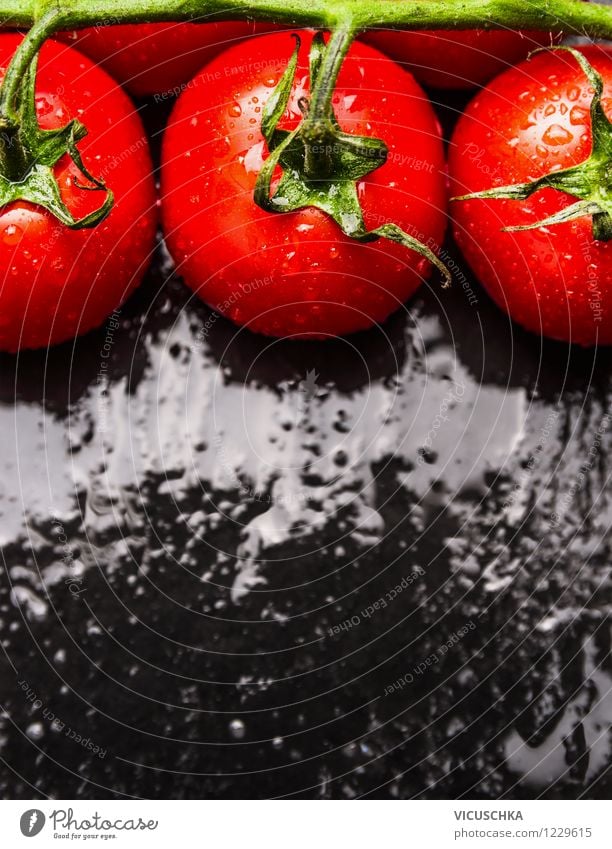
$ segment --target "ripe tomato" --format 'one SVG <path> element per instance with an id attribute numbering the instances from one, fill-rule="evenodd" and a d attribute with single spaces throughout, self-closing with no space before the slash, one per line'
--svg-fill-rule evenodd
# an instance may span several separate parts
<path id="1" fill-rule="evenodd" d="M 162 216 L 168 247 L 188 285 L 220 313 L 258 332 L 275 336 L 345 334 L 384 320 L 416 290 L 429 270 L 429 263 L 412 251 L 383 239 L 363 245 L 345 236 L 333 220 L 315 208 L 280 214 L 263 212 L 252 199 L 255 182 L 267 150 L 260 131 L 261 109 L 286 67 L 293 48 L 293 41 L 285 32 L 261 37 L 235 46 L 204 68 L 177 102 L 165 134 L 162 153 Z M 343 131 L 382 138 L 389 148 L 388 162 L 359 182 L 358 189 L 368 230 L 393 220 L 408 233 L 435 248 L 441 241 L 445 226 L 445 167 L 439 129 L 432 107 L 413 78 L 392 61 L 367 45 L 353 44 L 341 71 L 333 103 Z M 296 81 L 282 127 L 293 130 L 302 116 L 297 102 L 307 94 L 310 33 L 304 33 Z"/>
<path id="2" fill-rule="evenodd" d="M 529 231 L 505 233 L 503 227 L 534 223 L 574 203 L 576 198 L 547 187 L 523 201 L 497 199 L 458 201 L 453 204 L 456 238 L 473 270 L 498 305 L 529 330 L 554 338 L 586 345 L 612 343 L 612 243 L 594 240 L 590 216 Z M 591 128 L 589 108 L 593 92 L 582 70 L 570 54 L 552 51 L 539 55 L 499 76 L 475 97 L 456 127 L 451 147 L 450 168 L 453 195 L 462 195 L 499 186 L 524 182 L 585 161 L 591 153 Z M 608 117 L 612 117 L 612 56 L 595 47 L 582 51 L 602 76 L 605 84 L 603 105 Z"/>
<path id="3" fill-rule="evenodd" d="M 36 109 L 41 129 L 63 128 L 71 118 L 79 118 L 90 132 L 78 145 L 85 166 L 114 192 L 115 203 L 108 217 L 93 229 L 71 230 L 43 208 L 19 200 L 0 209 L 0 350 L 15 351 L 20 348 L 36 348 L 66 340 L 100 325 L 140 282 L 153 246 L 156 221 L 156 197 L 147 140 L 140 121 L 129 99 L 106 73 L 76 51 L 51 40 L 41 50 L 36 89 Z M 87 183 L 68 156 L 62 157 L 55 169 L 62 198 L 76 219 L 98 209 L 104 200 L 104 192 L 82 190 L 76 183 Z M 0 39 L 0 79 L 22 38 L 15 34 L 1 34 Z"/>
<path id="4" fill-rule="evenodd" d="M 484 84 L 502 71 L 526 58 L 533 50 L 551 43 L 551 34 L 542 32 L 521 32 L 506 30 L 426 31 L 408 31 L 378 30 L 361 37 L 400 63 L 405 63 L 421 83 L 430 87 L 442 89 L 470 89 Z"/>
<path id="5" fill-rule="evenodd" d="M 256 24 L 244 21 L 232 21 L 200 24 L 184 23 L 163 23 L 123 25 L 104 25 L 63 34 L 63 38 L 99 64 L 134 95 L 170 94 L 177 93 L 196 73 L 204 64 L 238 40 L 246 38 L 257 32 L 268 32 L 274 27 L 269 24 Z"/>

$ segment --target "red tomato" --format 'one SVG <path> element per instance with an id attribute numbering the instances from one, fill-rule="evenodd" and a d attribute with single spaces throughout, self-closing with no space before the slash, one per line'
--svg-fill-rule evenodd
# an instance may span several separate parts
<path id="1" fill-rule="evenodd" d="M 108 217 L 93 229 L 71 230 L 43 208 L 19 201 L 0 209 L 0 350 L 15 351 L 20 348 L 36 348 L 66 340 L 100 325 L 140 282 L 153 246 L 156 222 L 156 197 L 147 140 L 140 121 L 130 101 L 108 75 L 81 54 L 56 42 L 47 42 L 42 49 L 38 70 L 36 106 L 39 123 L 44 130 L 62 127 L 72 118 L 79 118 L 90 132 L 78 145 L 85 165 L 94 176 L 104 179 L 115 196 L 115 204 Z M 55 170 L 62 198 L 76 219 L 97 209 L 104 202 L 104 192 L 80 190 L 74 181 L 87 182 L 67 155 L 60 160 Z M 16 34 L 1 34 L 0 39 L 0 59 L 1 77 L 22 38 Z"/>
<path id="2" fill-rule="evenodd" d="M 426 31 L 406 31 L 380 30 L 362 36 L 365 40 L 399 62 L 405 62 L 420 82 L 430 87 L 444 89 L 470 89 L 484 84 L 502 71 L 526 58 L 534 49 L 551 44 L 551 34 L 542 32 L 521 32 L 506 30 Z"/>
<path id="3" fill-rule="evenodd" d="M 502 227 L 537 222 L 577 201 L 573 197 L 548 187 L 524 201 L 478 199 L 453 203 L 456 238 L 472 268 L 498 305 L 529 330 L 554 338 L 589 345 L 612 342 L 612 243 L 593 239 L 591 217 L 528 231 L 504 233 Z M 585 161 L 591 153 L 591 128 L 589 110 L 593 92 L 575 59 L 570 54 L 552 51 L 537 56 L 498 77 L 474 98 L 457 126 L 452 142 L 450 165 L 453 194 L 459 195 L 530 180 Z M 612 119 L 612 57 L 597 48 L 583 51 L 602 76 L 605 84 L 603 106 Z"/>
<path id="4" fill-rule="evenodd" d="M 414 252 L 383 239 L 363 245 L 344 235 L 334 221 L 315 208 L 280 214 L 263 212 L 253 201 L 253 189 L 266 152 L 260 129 L 262 107 L 285 70 L 294 41 L 285 33 L 265 36 L 234 47 L 205 67 L 179 99 L 169 121 L 162 152 L 162 215 L 168 246 L 186 283 L 220 313 L 256 331 L 273 336 L 345 334 L 384 320 L 416 290 L 429 270 L 429 263 Z M 333 101 L 339 122 L 345 132 L 382 138 L 390 149 L 387 163 L 358 183 L 367 229 L 392 221 L 436 250 L 445 229 L 445 167 L 439 129 L 432 107 L 412 77 L 389 59 L 366 45 L 354 44 L 342 68 Z M 297 103 L 308 91 L 307 59 L 312 34 L 305 32 L 292 99 L 281 126 L 294 129 L 302 116 Z"/>
<path id="5" fill-rule="evenodd" d="M 168 95 L 176 93 L 189 81 L 204 64 L 237 41 L 248 37 L 257 32 L 267 32 L 274 28 L 272 24 L 256 24 L 244 21 L 201 23 L 165 23 L 122 25 L 109 25 L 74 31 L 63 36 L 69 39 L 69 43 L 103 66 L 117 81 L 124 85 L 135 95 L 142 96 L 160 93 Z"/>

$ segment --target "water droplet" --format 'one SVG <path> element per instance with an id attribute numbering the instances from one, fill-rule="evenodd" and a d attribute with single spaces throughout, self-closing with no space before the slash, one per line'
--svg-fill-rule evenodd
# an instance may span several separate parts
<path id="1" fill-rule="evenodd" d="M 568 129 L 558 124 L 551 124 L 542 136 L 542 141 L 550 146 L 558 146 L 566 144 L 572 140 L 573 136 Z"/>
<path id="2" fill-rule="evenodd" d="M 41 739 L 44 735 L 44 729 L 42 724 L 37 722 L 29 725 L 26 729 L 26 734 L 29 738 L 33 740 L 37 740 Z"/>
<path id="3" fill-rule="evenodd" d="M 552 115 L 556 112 L 556 108 L 554 104 L 551 103 L 545 108 L 544 113 L 545 116 L 548 117 Z"/>
<path id="4" fill-rule="evenodd" d="M 242 114 L 242 109 L 240 105 L 236 102 L 230 106 L 228 111 L 231 117 L 240 117 Z"/>
<path id="5" fill-rule="evenodd" d="M 275 86 L 276 86 L 277 82 L 276 78 L 272 77 L 265 79 L 263 84 L 267 87 L 271 88 Z"/>
<path id="6" fill-rule="evenodd" d="M 3 240 L 5 244 L 9 245 L 13 245 L 17 244 L 20 240 L 23 234 L 22 229 L 16 225 L 10 223 L 4 230 L 3 236 Z"/>
<path id="7" fill-rule="evenodd" d="M 568 92 L 567 97 L 570 102 L 574 102 L 578 100 L 580 96 L 580 88 L 576 87 L 572 87 Z"/>
<path id="8" fill-rule="evenodd" d="M 230 139 L 226 135 L 225 137 L 218 139 L 213 148 L 213 153 L 215 157 L 220 158 L 225 157 L 230 149 L 231 145 Z"/>
<path id="9" fill-rule="evenodd" d="M 237 740 L 240 740 L 244 738 L 246 730 L 244 723 L 239 719 L 235 719 L 230 722 L 229 726 L 229 730 L 232 737 Z"/>
<path id="10" fill-rule="evenodd" d="M 580 125 L 586 123 L 589 116 L 588 112 L 585 108 L 578 106 L 573 106 L 570 112 L 570 120 L 571 124 L 576 125 Z"/>

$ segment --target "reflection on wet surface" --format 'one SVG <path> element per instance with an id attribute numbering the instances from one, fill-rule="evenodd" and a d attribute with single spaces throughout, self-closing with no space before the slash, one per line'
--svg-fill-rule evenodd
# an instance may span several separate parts
<path id="1" fill-rule="evenodd" d="M 608 456 L 610 439 L 608 356 L 545 345 L 513 328 L 484 298 L 470 306 L 460 288 L 441 296 L 434 285 L 381 329 L 330 344 L 291 344 L 253 337 L 213 317 L 176 282 L 162 289 L 163 268 L 123 312 L 119 324 L 49 354 L 3 359 L 0 392 L 2 451 L 0 518 L 4 563 L 0 588 L 2 655 L 0 742 L 2 793 L 11 795 L 244 796 L 402 797 L 609 795 L 611 699 Z"/>

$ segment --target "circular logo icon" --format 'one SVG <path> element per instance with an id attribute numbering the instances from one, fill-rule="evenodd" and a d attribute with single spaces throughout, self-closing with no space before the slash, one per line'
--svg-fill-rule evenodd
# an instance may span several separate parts
<path id="1" fill-rule="evenodd" d="M 23 835 L 27 837 L 33 837 L 39 834 L 43 828 L 45 823 L 45 816 L 43 812 L 38 809 L 29 809 L 22 814 L 20 821 L 20 828 Z"/>

